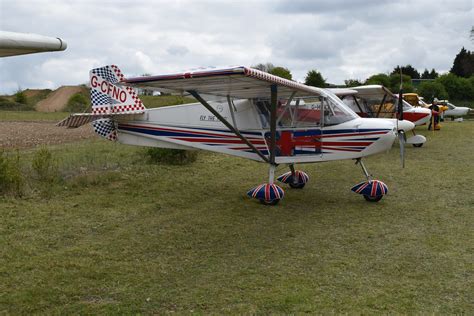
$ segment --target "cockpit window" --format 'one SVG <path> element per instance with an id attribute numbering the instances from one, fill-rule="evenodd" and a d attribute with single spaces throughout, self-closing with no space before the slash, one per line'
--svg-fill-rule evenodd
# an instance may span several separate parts
<path id="1" fill-rule="evenodd" d="M 328 126 L 342 123 L 358 117 L 353 111 L 344 104 L 337 97 L 329 95 L 309 98 L 295 98 L 288 105 L 288 100 L 279 100 L 277 106 L 277 128 L 290 128 L 313 127 Z M 253 100 L 257 108 L 263 128 L 269 128 L 270 120 L 270 104 L 269 100 Z"/>

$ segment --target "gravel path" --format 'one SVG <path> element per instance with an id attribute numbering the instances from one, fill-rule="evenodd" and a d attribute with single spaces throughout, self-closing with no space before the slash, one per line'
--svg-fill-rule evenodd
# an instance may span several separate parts
<path id="1" fill-rule="evenodd" d="M 25 148 L 34 147 L 40 145 L 46 145 L 59 144 L 78 141 L 84 139 L 95 137 L 95 134 L 89 124 L 87 124 L 79 128 L 72 129 L 68 129 L 55 126 L 56 122 L 24 122 L 2 121 L 0 124 L 0 148 Z"/>

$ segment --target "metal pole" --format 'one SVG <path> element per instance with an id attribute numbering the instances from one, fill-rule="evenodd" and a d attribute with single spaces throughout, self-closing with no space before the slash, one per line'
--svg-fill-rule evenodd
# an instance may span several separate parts
<path id="1" fill-rule="evenodd" d="M 363 172 L 365 175 L 367 179 L 367 180 L 371 180 L 371 176 L 368 172 L 361 158 L 357 158 L 356 160 L 356 164 L 360 164 L 362 168 Z"/>
<path id="2" fill-rule="evenodd" d="M 289 167 L 292 175 L 293 183 L 296 184 L 299 182 L 297 180 L 299 179 L 296 179 L 296 174 L 294 166 L 294 164 L 290 164 Z"/>
<path id="3" fill-rule="evenodd" d="M 271 163 L 269 170 L 269 184 L 273 184 L 274 183 L 275 171 L 276 166 L 272 164 Z"/>
<path id="4" fill-rule="evenodd" d="M 270 138 L 271 136 L 270 143 L 270 163 L 275 166 L 276 133 L 276 122 L 277 116 L 276 118 L 277 110 L 277 85 L 271 85 L 270 90 L 271 88 L 270 120 Z"/>

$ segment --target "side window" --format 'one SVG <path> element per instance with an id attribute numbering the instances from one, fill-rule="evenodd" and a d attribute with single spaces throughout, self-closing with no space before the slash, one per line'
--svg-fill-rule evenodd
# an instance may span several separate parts
<path id="1" fill-rule="evenodd" d="M 318 98 L 309 99 L 309 103 L 302 99 L 294 99 L 288 104 L 287 100 L 279 100 L 277 106 L 277 128 L 286 128 L 309 127 L 320 126 L 321 118 L 320 112 L 321 102 Z M 254 102 L 257 108 L 263 128 L 270 128 L 270 104 L 269 100 L 255 100 Z"/>
<path id="2" fill-rule="evenodd" d="M 287 100 L 279 100 L 277 107 L 277 129 L 294 128 L 320 127 L 323 124 L 328 126 L 342 123 L 355 118 L 359 117 L 338 98 L 329 96 L 325 97 L 319 96 L 302 99 L 295 99 L 288 103 Z M 263 128 L 270 128 L 270 102 L 267 100 L 257 100 L 254 101 L 258 111 Z"/>
<path id="3" fill-rule="evenodd" d="M 294 121 L 296 127 L 306 127 L 321 126 L 321 112 L 322 98 L 316 98 L 314 99 L 301 100 L 303 104 L 299 105 L 295 110 L 295 117 Z"/>

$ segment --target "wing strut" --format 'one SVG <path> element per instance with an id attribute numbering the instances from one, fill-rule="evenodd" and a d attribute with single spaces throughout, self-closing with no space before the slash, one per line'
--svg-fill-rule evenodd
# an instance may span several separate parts
<path id="1" fill-rule="evenodd" d="M 189 93 L 195 98 L 208 110 L 214 115 L 228 128 L 234 133 L 243 141 L 261 158 L 266 162 L 270 164 L 270 160 L 257 149 L 254 145 L 233 126 L 210 105 L 201 97 L 197 91 L 193 90 L 188 90 L 187 92 Z"/>
<path id="2" fill-rule="evenodd" d="M 270 107 L 271 105 L 270 114 L 270 138 L 271 136 L 270 143 L 270 164 L 275 165 L 275 158 L 276 136 L 276 131 L 277 109 L 277 85 L 273 84 L 272 86 L 271 84 L 271 102 Z"/>
<path id="3" fill-rule="evenodd" d="M 377 112 L 376 118 L 378 118 L 380 114 L 382 107 L 384 106 L 387 95 L 387 93 L 385 93 L 382 100 L 379 108 Z"/>

